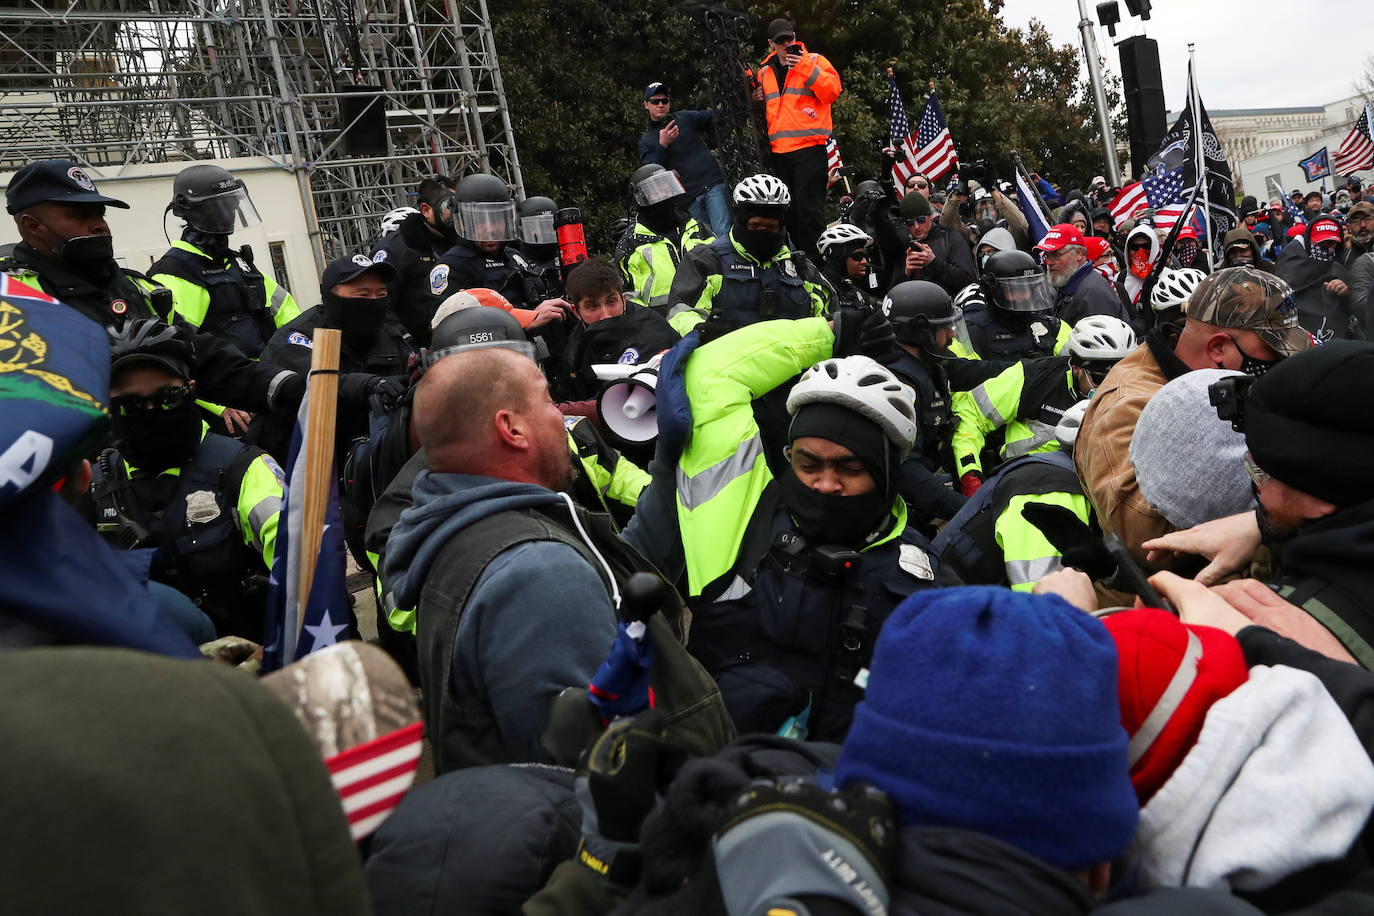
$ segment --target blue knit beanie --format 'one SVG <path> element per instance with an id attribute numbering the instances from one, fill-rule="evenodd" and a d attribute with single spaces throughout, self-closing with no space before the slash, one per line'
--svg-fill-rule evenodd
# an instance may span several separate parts
<path id="1" fill-rule="evenodd" d="M 865 700 L 860 703 L 837 765 L 836 782 L 868 781 L 889 794 L 904 824 L 959 827 L 988 834 L 1063 869 L 1076 870 L 1111 860 L 1129 845 L 1138 819 L 1138 804 L 1129 776 L 1126 733 L 1119 723 L 1116 646 L 1102 623 L 1055 596 L 1037 596 L 994 587 L 964 587 L 918 592 L 902 603 L 885 623 L 876 643 Z"/>

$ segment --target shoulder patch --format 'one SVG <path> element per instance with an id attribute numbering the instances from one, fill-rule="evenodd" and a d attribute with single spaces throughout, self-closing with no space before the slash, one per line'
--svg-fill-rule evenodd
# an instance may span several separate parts
<path id="1" fill-rule="evenodd" d="M 286 478 L 283 470 L 276 460 L 269 455 L 265 454 L 259 457 L 266 467 L 271 471 L 278 482 L 284 486 L 286 485 Z"/>
<path id="2" fill-rule="evenodd" d="M 378 263 L 385 262 L 389 255 L 388 251 L 385 249 L 380 249 L 372 254 L 371 259 L 374 263 Z"/>
<path id="3" fill-rule="evenodd" d="M 431 271 L 429 275 L 429 284 L 430 290 L 433 295 L 438 295 L 442 293 L 447 289 L 450 270 L 449 265 L 441 263 L 435 266 Z"/>
<path id="4" fill-rule="evenodd" d="M 287 338 L 287 343 L 302 346 L 313 349 L 313 340 L 301 332 L 296 331 L 289 334 Z"/>
<path id="5" fill-rule="evenodd" d="M 585 418 L 580 416 L 564 416 L 565 429 L 571 431 Z"/>
<path id="6" fill-rule="evenodd" d="M 899 566 L 914 577 L 924 580 L 933 581 L 935 577 L 931 562 L 925 551 L 915 545 L 909 544 L 902 544 L 899 550 Z"/>

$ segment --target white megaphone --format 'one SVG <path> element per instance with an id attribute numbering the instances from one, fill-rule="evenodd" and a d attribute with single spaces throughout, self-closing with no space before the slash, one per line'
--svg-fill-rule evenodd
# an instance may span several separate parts
<path id="1" fill-rule="evenodd" d="M 604 425 L 618 438 L 629 444 L 646 444 L 654 441 L 658 434 L 656 406 L 657 359 L 641 366 L 597 365 L 592 367 L 598 377 L 611 379 L 597 398 L 598 409 Z"/>

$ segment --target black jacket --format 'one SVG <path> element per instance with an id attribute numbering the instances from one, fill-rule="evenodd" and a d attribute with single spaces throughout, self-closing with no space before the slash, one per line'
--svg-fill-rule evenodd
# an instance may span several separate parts
<path id="1" fill-rule="evenodd" d="M 427 346 L 431 330 L 430 324 L 438 302 L 429 292 L 430 273 L 440 257 L 452 244 L 452 240 L 441 239 L 428 230 L 423 216 L 413 213 L 394 231 L 382 236 L 373 243 L 372 260 L 391 264 L 398 274 L 388 286 L 392 308 L 402 324 L 419 346 Z"/>
<path id="2" fill-rule="evenodd" d="M 1365 335 L 1359 323 L 1363 315 L 1363 304 L 1353 302 L 1350 295 L 1339 296 L 1327 289 L 1324 285 L 1331 280 L 1346 280 L 1346 269 L 1336 260 L 1325 262 L 1309 258 L 1311 225 L 1304 234 L 1307 245 L 1289 244 L 1280 256 L 1274 271 L 1293 288 L 1293 297 L 1298 309 L 1299 322 L 1321 343 L 1331 339 L 1361 339 Z"/>
<path id="3" fill-rule="evenodd" d="M 629 301 L 622 315 L 586 325 L 574 322 L 563 353 L 563 366 L 566 379 L 568 400 L 595 398 L 604 384 L 592 371 L 593 365 L 613 363 L 642 364 L 656 354 L 675 345 L 680 337 L 662 316 L 646 307 Z"/>
<path id="4" fill-rule="evenodd" d="M 962 236 L 950 232 L 938 224 L 931 228 L 924 242 L 933 252 L 936 258 L 924 268 L 919 279 L 935 282 L 953 296 L 977 279 L 977 273 L 971 249 Z M 909 279 L 905 272 L 905 250 L 890 252 L 889 259 L 893 265 L 889 277 L 889 287 Z"/>
<path id="5" fill-rule="evenodd" d="M 1084 264 L 1065 286 L 1058 291 L 1055 305 L 1057 317 L 1072 326 L 1084 317 L 1099 315 L 1115 317 L 1134 325 L 1119 295 L 1110 282 L 1093 268 L 1092 264 Z"/>

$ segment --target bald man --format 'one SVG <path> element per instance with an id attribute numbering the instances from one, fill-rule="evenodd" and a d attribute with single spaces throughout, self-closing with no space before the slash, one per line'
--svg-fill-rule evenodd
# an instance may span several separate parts
<path id="1" fill-rule="evenodd" d="M 585 686 L 606 656 L 615 636 L 616 616 L 601 565 L 572 522 L 575 511 L 585 530 L 597 536 L 600 516 L 587 516 L 563 493 L 573 474 L 562 415 L 550 399 L 546 381 L 532 360 L 505 348 L 486 348 L 447 356 L 427 372 L 416 391 L 414 423 L 429 466 L 414 481 L 412 507 L 404 512 L 389 537 L 384 573 L 402 606 L 417 608 L 419 666 L 425 701 L 425 720 L 439 774 L 466 766 L 544 760 L 540 742 L 552 700 L 566 686 Z M 597 550 L 615 564 L 616 538 L 607 526 L 608 545 L 597 539 Z"/>

